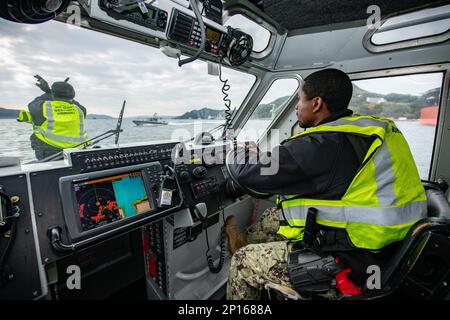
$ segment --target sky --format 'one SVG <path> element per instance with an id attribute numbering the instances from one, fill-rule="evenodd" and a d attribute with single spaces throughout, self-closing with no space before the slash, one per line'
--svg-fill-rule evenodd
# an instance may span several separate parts
<path id="1" fill-rule="evenodd" d="M 223 108 L 221 84 L 217 76 L 207 75 L 207 63 L 198 61 L 178 67 L 177 60 L 168 58 L 157 49 L 130 41 L 53 21 L 38 25 L 23 25 L 0 19 L 0 107 L 15 109 L 24 108 L 29 102 L 42 93 L 35 85 L 33 75 L 38 74 L 45 78 L 50 84 L 55 81 L 63 81 L 66 77 L 70 77 L 70 82 L 76 90 L 76 99 L 88 109 L 88 113 L 105 114 L 115 116 L 119 113 L 123 100 L 127 100 L 126 116 L 141 115 L 152 115 L 155 111 L 161 115 L 180 115 L 189 110 L 205 107 L 217 109 Z M 231 86 L 230 95 L 234 107 L 239 106 L 254 82 L 254 76 L 224 68 L 223 73 L 224 78 L 228 78 Z"/>
<path id="2" fill-rule="evenodd" d="M 123 100 L 128 100 L 125 116 L 152 115 L 156 112 L 161 115 L 180 115 L 187 111 L 204 107 L 223 109 L 221 86 L 218 78 L 207 74 L 207 63 L 199 61 L 178 67 L 177 60 L 168 58 L 157 49 L 130 41 L 54 21 L 38 25 L 27 25 L 15 23 L 0 19 L 0 107 L 14 109 L 26 108 L 27 104 L 42 92 L 36 87 L 33 75 L 39 74 L 51 83 L 69 78 L 76 91 L 76 99 L 87 108 L 88 113 L 104 114 L 118 116 Z M 425 74 L 403 77 L 401 82 L 398 78 L 387 78 L 358 81 L 358 86 L 368 91 L 385 94 L 393 92 L 397 93 L 419 95 L 430 89 L 438 87 L 442 84 L 442 74 Z M 232 107 L 239 107 L 254 82 L 254 76 L 225 68 L 223 68 L 224 78 L 228 78 L 231 86 L 230 95 L 233 102 Z M 271 89 L 261 103 L 267 103 L 296 89 L 298 83 L 288 85 L 279 81 L 280 90 Z M 251 33 L 256 34 L 250 25 Z"/>
<path id="3" fill-rule="evenodd" d="M 362 89 L 375 93 L 386 94 L 392 93 L 405 94 L 409 94 L 419 96 L 431 89 L 437 88 L 442 86 L 443 76 L 443 72 L 438 73 L 434 73 L 410 75 L 404 76 L 388 77 L 355 81 L 354 83 Z"/>

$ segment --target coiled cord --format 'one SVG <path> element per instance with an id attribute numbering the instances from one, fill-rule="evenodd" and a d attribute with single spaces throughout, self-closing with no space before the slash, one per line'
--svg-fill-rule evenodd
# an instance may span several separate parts
<path id="1" fill-rule="evenodd" d="M 219 262 L 217 266 L 214 266 L 214 262 L 211 254 L 209 254 L 210 249 L 208 237 L 207 226 L 205 229 L 205 235 L 207 246 L 207 250 L 205 253 L 209 270 L 213 273 L 219 273 L 221 270 L 225 261 L 225 259 L 227 252 L 226 244 L 225 227 L 225 219 L 224 212 L 223 208 L 221 212 L 222 216 L 222 219 L 224 223 L 221 228 L 221 231 L 220 236 L 221 234 L 220 243 L 220 253 Z M 219 199 L 215 198 L 218 203 L 220 209 L 222 207 L 222 203 Z"/>
<path id="2" fill-rule="evenodd" d="M 228 83 L 229 79 L 223 79 L 222 76 L 222 62 L 224 58 L 224 56 L 222 56 L 219 60 L 219 79 L 223 85 L 221 89 L 221 90 L 223 94 L 223 99 L 225 107 L 225 122 L 222 135 L 222 138 L 225 138 L 226 131 L 228 130 L 231 124 L 232 116 L 231 106 L 232 102 L 229 98 L 228 90 L 229 91 L 231 87 Z"/>
<path id="3" fill-rule="evenodd" d="M 224 234 L 224 227 L 223 225 L 221 229 L 220 248 L 220 255 L 219 262 L 217 266 L 214 266 L 214 262 L 212 256 L 209 252 L 210 250 L 207 228 L 205 230 L 206 241 L 207 245 L 207 249 L 206 253 L 205 253 L 209 270 L 213 273 L 219 273 L 221 270 L 225 261 L 226 253 L 226 238 Z"/>

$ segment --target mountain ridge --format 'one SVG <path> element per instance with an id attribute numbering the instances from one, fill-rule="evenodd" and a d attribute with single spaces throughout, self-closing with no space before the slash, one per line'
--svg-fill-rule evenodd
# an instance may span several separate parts
<path id="1" fill-rule="evenodd" d="M 353 96 L 348 108 L 353 110 L 355 114 L 366 115 L 375 115 L 394 118 L 404 117 L 411 119 L 416 119 L 420 118 L 420 111 L 423 107 L 431 105 L 437 105 L 439 101 L 441 88 L 437 88 L 429 90 L 420 96 L 393 93 L 385 94 L 380 94 L 367 91 L 353 84 Z M 208 107 L 202 107 L 202 108 L 190 110 L 178 116 L 159 116 L 163 119 L 225 119 L 225 109 L 215 109 Z M 257 109 L 253 113 L 251 119 L 269 119 L 273 117 L 291 96 L 282 96 L 268 103 L 259 104 Z M 0 108 L 0 119 L 13 119 L 18 117 L 20 110 Z M 88 114 L 86 119 L 117 119 L 116 117 L 100 114 Z M 135 116 L 125 117 L 125 119 L 136 120 L 148 117 L 149 116 Z"/>

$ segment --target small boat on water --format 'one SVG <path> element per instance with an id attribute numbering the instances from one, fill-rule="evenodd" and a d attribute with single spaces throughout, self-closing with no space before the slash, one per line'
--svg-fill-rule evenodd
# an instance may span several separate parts
<path id="1" fill-rule="evenodd" d="M 153 125 L 167 125 L 168 123 L 167 121 L 163 121 L 156 113 L 151 117 L 149 117 L 142 120 L 133 120 L 133 122 L 136 126 Z"/>

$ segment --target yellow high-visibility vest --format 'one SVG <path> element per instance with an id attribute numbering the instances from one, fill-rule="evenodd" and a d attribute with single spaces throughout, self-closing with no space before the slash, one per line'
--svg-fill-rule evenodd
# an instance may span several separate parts
<path id="1" fill-rule="evenodd" d="M 34 125 L 33 127 L 35 135 L 44 142 L 52 146 L 63 149 L 68 148 L 72 148 L 89 139 L 85 130 L 85 117 L 82 110 L 75 104 L 64 101 L 45 101 L 43 104 L 43 115 L 46 120 L 40 126 Z"/>
<path id="2" fill-rule="evenodd" d="M 278 232 L 287 238 L 293 240 L 302 240 L 308 209 L 312 207 L 318 210 L 317 223 L 324 226 L 346 229 L 350 240 L 355 247 L 373 250 L 378 250 L 389 244 L 403 239 L 413 224 L 427 215 L 426 194 L 421 182 L 417 168 L 407 142 L 400 131 L 391 120 L 370 116 L 352 116 L 341 118 L 335 121 L 314 127 L 291 137 L 288 140 L 305 136 L 314 133 L 339 132 L 353 134 L 375 138 L 367 153 L 359 170 L 342 198 L 338 200 L 322 200 L 302 198 L 296 195 L 278 196 L 278 202 L 286 225 L 281 225 Z"/>
<path id="3" fill-rule="evenodd" d="M 18 118 L 16 120 L 19 122 L 32 123 L 31 116 L 31 114 L 26 110 L 20 110 L 20 112 Z"/>

